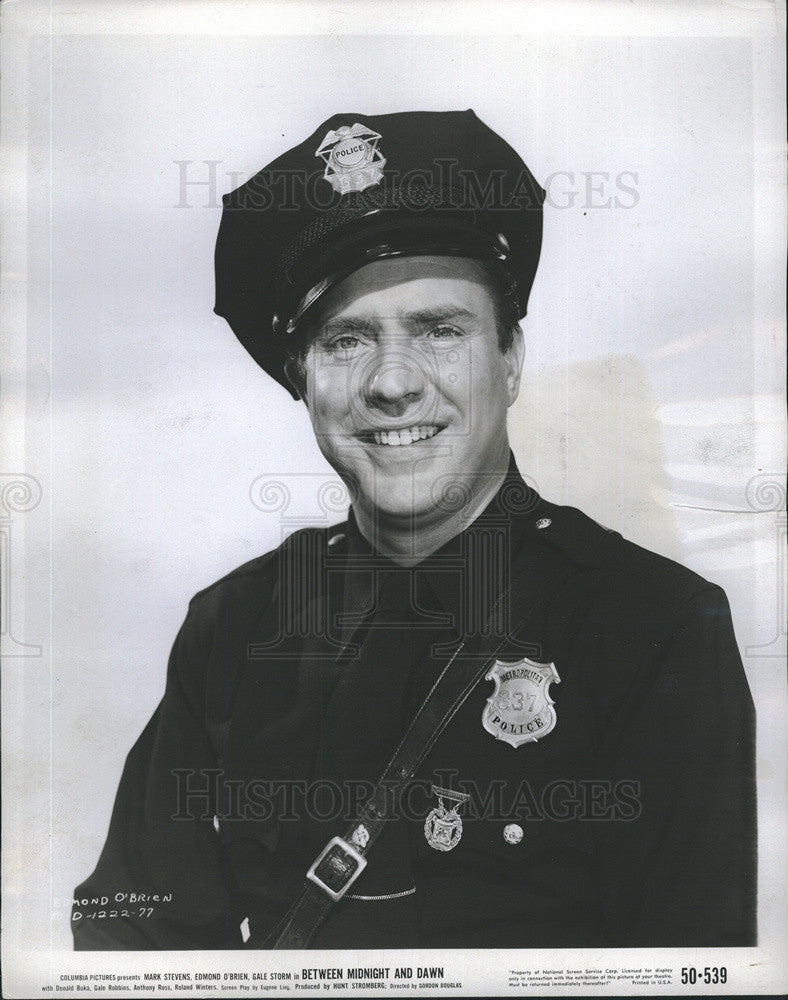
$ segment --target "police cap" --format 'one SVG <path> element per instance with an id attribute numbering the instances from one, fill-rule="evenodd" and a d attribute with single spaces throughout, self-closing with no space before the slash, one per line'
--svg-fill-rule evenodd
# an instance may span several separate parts
<path id="1" fill-rule="evenodd" d="M 225 318 L 240 341 L 262 368 L 297 396 L 284 373 L 289 343 L 300 321 L 323 293 L 364 264 L 386 257 L 412 255 L 449 255 L 496 261 L 508 271 L 521 318 L 525 312 L 540 253 L 544 192 L 512 147 L 469 110 L 460 112 L 408 112 L 384 115 L 338 114 L 321 124 L 309 138 L 276 159 L 239 188 L 225 196 L 215 255 L 216 313 Z"/>

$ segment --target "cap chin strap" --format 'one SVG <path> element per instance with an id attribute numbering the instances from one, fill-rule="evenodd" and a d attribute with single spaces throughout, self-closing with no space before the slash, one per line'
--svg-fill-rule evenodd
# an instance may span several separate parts
<path id="1" fill-rule="evenodd" d="M 307 948 L 334 905 L 340 900 L 366 867 L 371 849 L 387 822 L 394 818 L 390 813 L 399 793 L 410 780 L 440 735 L 479 681 L 485 676 L 500 650 L 533 616 L 537 609 L 547 603 L 576 571 L 573 567 L 565 571 L 549 593 L 532 604 L 519 618 L 507 636 L 502 638 L 495 625 L 501 604 L 508 598 L 512 608 L 523 607 L 529 591 L 533 593 L 529 570 L 519 574 L 499 597 L 481 634 L 483 638 L 478 652 L 468 655 L 464 641 L 455 651 L 410 723 L 371 795 L 358 809 L 356 819 L 347 829 L 343 837 L 334 837 L 325 846 L 308 870 L 304 887 L 280 923 L 262 944 L 250 938 L 247 947 L 266 947 L 278 950 Z"/>

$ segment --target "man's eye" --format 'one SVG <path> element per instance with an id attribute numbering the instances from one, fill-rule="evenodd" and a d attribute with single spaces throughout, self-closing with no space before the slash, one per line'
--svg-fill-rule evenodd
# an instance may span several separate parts
<path id="1" fill-rule="evenodd" d="M 350 335 L 341 335 L 328 342 L 327 347 L 330 353 L 346 354 L 355 350 L 358 346 L 360 342 L 357 337 Z"/>
<path id="2" fill-rule="evenodd" d="M 462 334 L 460 330 L 452 326 L 445 324 L 441 324 L 431 328 L 428 332 L 428 335 L 436 339 L 448 339 L 461 336 Z"/>

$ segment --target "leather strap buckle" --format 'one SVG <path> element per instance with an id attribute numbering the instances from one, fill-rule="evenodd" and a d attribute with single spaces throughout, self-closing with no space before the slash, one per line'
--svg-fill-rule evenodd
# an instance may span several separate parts
<path id="1" fill-rule="evenodd" d="M 328 843 L 314 862 L 306 874 L 306 878 L 318 886 L 335 902 L 340 900 L 366 867 L 367 861 L 363 856 L 341 837 L 335 836 Z"/>

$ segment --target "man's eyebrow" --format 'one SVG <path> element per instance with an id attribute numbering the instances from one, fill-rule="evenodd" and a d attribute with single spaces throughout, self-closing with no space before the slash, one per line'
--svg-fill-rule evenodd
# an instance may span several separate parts
<path id="1" fill-rule="evenodd" d="M 339 317 L 329 320 L 324 323 L 320 324 L 316 332 L 318 337 L 324 337 L 333 336 L 338 334 L 359 333 L 368 333 L 373 329 L 375 324 L 370 320 L 362 317 L 354 317 Z"/>
<path id="2" fill-rule="evenodd" d="M 477 314 L 457 304 L 446 303 L 415 310 L 401 311 L 398 316 L 405 324 L 421 327 L 452 320 L 460 321 L 479 320 Z"/>

